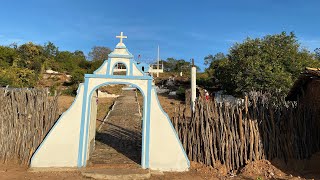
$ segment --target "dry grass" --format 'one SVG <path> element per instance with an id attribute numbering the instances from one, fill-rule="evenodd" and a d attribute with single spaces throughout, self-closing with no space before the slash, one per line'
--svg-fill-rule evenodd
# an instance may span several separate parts
<path id="1" fill-rule="evenodd" d="M 59 112 L 60 114 L 64 112 L 70 107 L 73 102 L 75 98 L 76 97 L 64 95 L 62 95 L 58 97 L 58 102 Z"/>
<path id="2" fill-rule="evenodd" d="M 122 85 L 118 84 L 120 85 L 116 84 L 118 85 L 111 85 L 103 86 L 99 88 L 100 91 L 110 93 L 108 94 L 113 94 L 120 95 L 122 92 L 122 88 L 126 86 L 127 85 Z"/>
<path id="3" fill-rule="evenodd" d="M 98 100 L 97 117 L 97 122 L 96 127 L 99 127 L 100 125 L 103 121 L 106 115 L 107 115 L 111 108 L 116 98 L 99 98 Z"/>

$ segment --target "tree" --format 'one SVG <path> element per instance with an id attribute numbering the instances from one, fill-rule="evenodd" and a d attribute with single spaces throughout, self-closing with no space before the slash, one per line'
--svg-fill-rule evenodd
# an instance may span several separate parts
<path id="1" fill-rule="evenodd" d="M 8 47 L 4 46 L 0 46 L 0 67 L 7 67 L 12 66 L 14 60 L 17 59 L 18 55 L 17 51 L 13 48 Z"/>
<path id="2" fill-rule="evenodd" d="M 212 71 L 214 76 L 218 79 L 224 90 L 233 95 L 239 95 L 254 90 L 273 92 L 279 91 L 284 95 L 288 92 L 293 83 L 297 78 L 302 70 L 307 66 L 319 66 L 319 64 L 307 50 L 301 49 L 294 34 L 294 33 L 287 34 L 283 31 L 281 34 L 269 35 L 262 38 L 256 38 L 254 39 L 248 38 L 242 43 L 236 43 L 230 48 L 229 53 L 225 58 L 218 58 L 218 61 L 210 61 L 209 67 L 208 69 Z"/>
<path id="3" fill-rule="evenodd" d="M 188 72 L 190 71 L 191 63 L 182 59 L 176 60 L 178 59 L 172 58 L 167 58 L 167 60 L 166 61 L 162 60 L 159 62 L 164 64 L 164 71 L 169 72 Z M 201 69 L 197 66 L 196 66 L 199 71 Z"/>
<path id="4" fill-rule="evenodd" d="M 32 42 L 29 42 L 18 47 L 17 49 L 19 56 L 19 57 L 15 59 L 14 65 L 18 67 L 32 69 L 30 70 L 34 70 L 36 74 L 37 74 L 43 71 L 43 67 L 42 65 L 46 60 L 47 59 L 44 55 L 44 51 L 42 46 L 40 45 L 33 44 Z"/>
<path id="5" fill-rule="evenodd" d="M 223 54 L 225 53 L 220 52 L 214 55 L 214 56 L 210 54 L 211 55 L 206 56 L 204 59 L 204 64 L 206 65 L 210 65 L 215 61 L 217 61 L 225 59 L 227 57 Z"/>
<path id="6" fill-rule="evenodd" d="M 47 57 L 55 57 L 59 52 L 58 47 L 56 47 L 53 43 L 49 41 L 50 42 L 46 43 L 43 47 L 44 53 Z"/>
<path id="7" fill-rule="evenodd" d="M 4 86 L 8 85 L 12 87 L 34 87 L 36 83 L 37 79 L 37 77 L 33 70 L 28 69 L 26 68 L 11 67 L 4 69 L 0 68 L 0 86 Z"/>
<path id="8" fill-rule="evenodd" d="M 211 55 L 206 56 L 204 59 L 204 63 L 205 65 L 209 65 L 209 67 L 205 69 L 205 73 L 206 71 L 209 75 L 210 76 L 214 76 L 215 70 L 217 68 L 223 65 L 220 63 L 222 63 L 227 60 L 227 56 L 223 53 L 220 52 L 214 55 L 214 56 L 210 54 Z"/>
<path id="9" fill-rule="evenodd" d="M 320 60 L 320 48 L 317 48 L 314 50 L 316 58 L 319 60 Z"/>
<path id="10" fill-rule="evenodd" d="M 94 46 L 91 51 L 90 53 L 89 51 L 89 57 L 90 57 L 92 61 L 102 61 L 108 59 L 108 55 L 112 52 L 108 47 L 98 46 Z"/>

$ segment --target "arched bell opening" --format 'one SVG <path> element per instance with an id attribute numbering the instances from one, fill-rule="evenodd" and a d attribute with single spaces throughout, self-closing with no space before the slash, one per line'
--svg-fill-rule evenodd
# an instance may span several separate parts
<path id="1" fill-rule="evenodd" d="M 119 63 L 121 62 L 117 63 L 113 66 L 112 71 L 112 75 L 128 75 L 128 71 L 127 66 L 123 63 Z"/>

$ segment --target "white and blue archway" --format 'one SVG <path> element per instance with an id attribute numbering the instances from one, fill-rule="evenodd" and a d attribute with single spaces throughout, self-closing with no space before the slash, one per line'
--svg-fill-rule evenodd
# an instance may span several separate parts
<path id="1" fill-rule="evenodd" d="M 91 135 L 95 132 L 90 132 L 90 124 L 95 122 L 92 122 L 91 113 L 91 104 L 90 102 L 94 93 L 99 87 L 112 84 L 125 84 L 130 85 L 138 89 L 142 93 L 143 97 L 143 107 L 142 141 L 141 166 L 147 168 L 149 167 L 149 147 L 150 141 L 149 137 L 150 131 L 150 109 L 151 111 L 150 102 L 151 98 L 147 98 L 151 96 L 151 88 L 152 78 L 151 76 L 147 76 L 136 78 L 137 77 L 123 76 L 115 75 L 116 77 L 108 75 L 94 75 L 96 74 L 89 75 L 89 74 L 85 76 L 84 91 L 85 96 L 83 98 L 82 114 L 80 129 L 80 133 L 78 159 L 78 167 L 82 167 L 86 166 L 86 161 L 88 157 L 90 149 L 87 146 L 92 139 L 90 139 Z"/>
<path id="2" fill-rule="evenodd" d="M 30 166 L 33 167 L 85 167 L 87 162 L 90 151 L 90 143 L 95 139 L 95 126 L 94 103 L 91 103 L 97 89 L 101 86 L 111 84 L 129 84 L 139 89 L 144 96 L 143 109 L 142 141 L 141 164 L 142 168 L 147 168 L 155 170 L 170 171 L 183 171 L 188 170 L 190 164 L 185 152 L 168 116 L 163 110 L 160 104 L 155 90 L 152 85 L 153 77 L 144 72 L 138 64 L 133 60 L 133 56 L 122 42 L 123 36 L 121 32 L 120 40 L 113 52 L 109 55 L 109 59 L 104 62 L 93 74 L 86 74 L 84 83 L 80 85 L 77 92 L 77 96 L 72 105 L 57 121 L 44 140 L 33 155 Z M 127 68 L 127 75 L 113 75 L 113 66 L 119 62 L 124 64 Z"/>

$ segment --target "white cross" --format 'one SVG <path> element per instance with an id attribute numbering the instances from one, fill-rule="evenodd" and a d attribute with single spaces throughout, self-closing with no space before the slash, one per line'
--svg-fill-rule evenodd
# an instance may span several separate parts
<path id="1" fill-rule="evenodd" d="M 121 31 L 120 36 L 116 36 L 116 38 L 120 38 L 120 43 L 122 43 L 122 40 L 127 38 L 127 36 L 123 36 L 123 31 L 122 33 Z"/>

